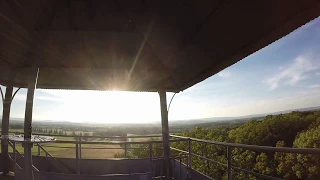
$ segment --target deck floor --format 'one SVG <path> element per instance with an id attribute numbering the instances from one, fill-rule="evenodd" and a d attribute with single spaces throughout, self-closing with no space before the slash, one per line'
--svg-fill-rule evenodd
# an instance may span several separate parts
<path id="1" fill-rule="evenodd" d="M 15 179 L 14 175 L 15 174 L 11 172 L 9 173 L 7 174 L 9 175 L 3 175 L 1 172 L 0 176 L 0 180 L 14 180 Z"/>
<path id="2" fill-rule="evenodd" d="M 0 180 L 14 180 L 15 179 L 14 176 L 2 176 L 1 175 Z"/>

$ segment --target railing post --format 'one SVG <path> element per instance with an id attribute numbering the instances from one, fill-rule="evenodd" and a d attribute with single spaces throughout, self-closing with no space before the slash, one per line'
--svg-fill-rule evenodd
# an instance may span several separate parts
<path id="1" fill-rule="evenodd" d="M 40 154 L 41 152 L 39 143 L 37 143 L 38 151 L 38 156 L 42 155 Z"/>
<path id="2" fill-rule="evenodd" d="M 16 142 L 13 142 L 13 147 L 14 157 L 14 161 L 16 164 Z"/>
<path id="3" fill-rule="evenodd" d="M 228 176 L 228 180 L 232 180 L 232 148 L 229 146 L 227 146 L 227 161 L 228 159 L 227 166 Z"/>
<path id="4" fill-rule="evenodd" d="M 179 160 L 179 179 L 183 178 L 182 177 L 182 171 L 181 167 L 182 163 L 182 159 L 180 155 Z"/>
<path id="5" fill-rule="evenodd" d="M 153 180 L 154 177 L 153 170 L 153 150 L 152 143 L 149 143 L 149 151 L 150 165 L 150 172 Z"/>
<path id="6" fill-rule="evenodd" d="M 127 143 L 124 143 L 124 157 L 127 158 Z"/>
<path id="7" fill-rule="evenodd" d="M 207 164 L 206 170 L 207 168 L 206 173 L 209 174 L 210 172 L 210 165 L 208 160 L 206 160 Z M 208 158 L 208 155 L 207 148 L 208 150 L 207 146 L 207 142 L 205 145 L 205 150 L 204 148 L 205 153 L 205 157 Z"/>
<path id="8" fill-rule="evenodd" d="M 82 159 L 82 143 L 81 145 L 82 137 L 82 133 L 80 133 L 79 142 L 79 158 Z"/>
<path id="9" fill-rule="evenodd" d="M 192 153 L 191 155 L 192 151 L 191 153 L 192 149 L 192 145 L 191 141 L 192 143 L 191 139 L 188 139 L 188 164 L 191 171 L 192 167 Z"/>
<path id="10" fill-rule="evenodd" d="M 192 149 L 192 145 L 191 142 L 192 142 L 190 138 L 188 140 L 188 156 L 187 163 L 188 161 L 187 166 L 188 166 L 187 177 L 189 179 L 191 179 L 190 175 L 191 177 L 192 162 L 192 153 L 191 155 L 192 151 L 191 153 Z"/>
<path id="11" fill-rule="evenodd" d="M 79 160 L 79 145 L 77 141 L 76 146 L 76 171 L 78 175 L 80 175 Z"/>

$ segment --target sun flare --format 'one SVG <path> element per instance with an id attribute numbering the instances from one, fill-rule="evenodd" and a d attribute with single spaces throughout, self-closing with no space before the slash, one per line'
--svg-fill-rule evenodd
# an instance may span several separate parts
<path id="1" fill-rule="evenodd" d="M 130 123 L 136 122 L 141 123 L 153 121 L 159 119 L 160 117 L 160 112 L 157 93 L 139 93 L 120 91 L 60 91 L 55 95 L 59 95 L 63 100 L 63 102 L 58 111 L 61 120 L 61 118 L 73 120 L 76 122 L 109 123 Z M 159 118 L 155 119 L 155 115 Z"/>

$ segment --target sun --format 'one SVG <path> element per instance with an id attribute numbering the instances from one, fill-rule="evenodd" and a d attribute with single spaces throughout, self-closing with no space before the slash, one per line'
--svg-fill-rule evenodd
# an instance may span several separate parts
<path id="1" fill-rule="evenodd" d="M 101 123 L 141 123 L 153 121 L 159 119 L 154 117 L 160 117 L 159 101 L 156 93 L 139 93 L 135 92 L 115 91 L 71 91 L 63 95 L 64 102 L 61 108 L 62 115 L 70 120 L 82 122 Z"/>

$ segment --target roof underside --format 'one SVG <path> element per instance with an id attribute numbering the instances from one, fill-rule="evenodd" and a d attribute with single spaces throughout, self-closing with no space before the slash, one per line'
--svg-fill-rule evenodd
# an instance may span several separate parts
<path id="1" fill-rule="evenodd" d="M 160 89 L 173 92 L 179 92 L 211 76 L 280 38 L 320 15 L 318 0 L 251 0 L 247 1 L 225 0 L 203 0 L 199 1 L 189 0 L 109 0 L 61 0 L 57 1 L 47 0 L 1 0 L 0 5 L 0 84 L 5 85 L 15 71 L 14 86 L 19 87 L 27 87 L 27 74 L 33 64 L 37 65 L 40 69 L 37 88 L 62 89 L 118 90 L 141 91 L 156 91 Z"/>

